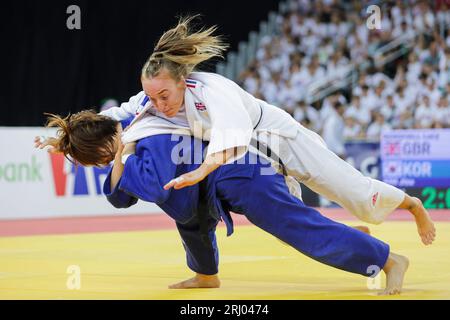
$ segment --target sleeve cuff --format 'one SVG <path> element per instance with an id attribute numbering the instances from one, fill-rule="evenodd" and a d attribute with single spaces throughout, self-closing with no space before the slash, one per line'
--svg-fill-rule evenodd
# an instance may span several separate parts
<path id="1" fill-rule="evenodd" d="M 131 155 L 132 154 L 126 154 L 122 156 L 121 161 L 124 166 L 127 160 Z"/>

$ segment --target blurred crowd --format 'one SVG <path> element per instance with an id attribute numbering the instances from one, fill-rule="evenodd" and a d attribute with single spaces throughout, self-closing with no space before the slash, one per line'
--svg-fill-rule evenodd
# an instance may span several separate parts
<path id="1" fill-rule="evenodd" d="M 274 35 L 264 37 L 260 42 L 255 59 L 240 75 L 238 81 L 245 89 L 254 95 L 289 112 L 299 122 L 322 135 L 330 148 L 338 154 L 343 154 L 343 142 L 350 139 L 379 139 L 381 131 L 388 129 L 437 128 L 450 128 L 450 34 L 447 29 L 450 24 L 450 0 L 420 1 L 371 1 L 295 0 L 290 2 L 289 11 L 278 17 L 278 32 Z M 335 78 L 352 65 L 357 66 L 368 60 L 370 67 L 359 72 L 356 80 L 349 86 L 311 104 L 307 103 L 307 87 L 318 80 Z M 405 53 L 390 63 L 380 66 L 374 63 L 373 55 L 376 50 L 399 37 L 414 44 Z M 366 23 L 369 15 L 366 10 L 368 5 L 374 3 L 381 9 L 381 29 L 369 29 Z"/>

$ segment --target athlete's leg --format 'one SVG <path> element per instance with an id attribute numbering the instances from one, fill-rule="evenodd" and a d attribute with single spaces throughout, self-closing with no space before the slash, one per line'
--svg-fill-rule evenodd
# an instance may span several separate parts
<path id="1" fill-rule="evenodd" d="M 302 126 L 296 139 L 282 138 L 280 142 L 280 152 L 289 174 L 298 179 L 312 190 L 338 204 L 361 220 L 369 223 L 378 224 L 384 221 L 389 214 L 398 208 L 409 210 L 415 217 L 421 239 L 425 244 L 429 244 L 434 240 L 435 230 L 432 222 L 428 214 L 418 199 L 413 199 L 401 190 L 378 180 L 367 177 L 336 155 L 321 142 L 320 136 Z"/>
<path id="2" fill-rule="evenodd" d="M 310 257 L 325 264 L 347 271 L 367 276 L 372 275 L 374 268 L 379 271 L 386 269 L 387 275 L 390 271 L 388 291 L 392 291 L 391 286 L 401 290 L 398 280 L 394 286 L 391 279 L 403 278 L 398 269 L 391 266 L 395 261 L 386 265 L 390 254 L 388 245 L 364 233 L 340 223 L 335 222 L 323 216 L 317 210 L 305 206 L 301 201 L 290 194 L 282 176 L 278 175 L 267 176 L 255 175 L 253 179 L 241 180 L 224 180 L 217 184 L 218 193 L 222 200 L 229 202 L 233 211 L 243 213 L 252 223 L 266 231 Z M 248 191 L 244 196 L 241 191 L 243 188 Z"/>

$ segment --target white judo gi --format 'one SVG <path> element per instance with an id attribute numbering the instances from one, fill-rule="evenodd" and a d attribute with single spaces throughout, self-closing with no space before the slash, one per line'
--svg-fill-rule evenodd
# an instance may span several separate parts
<path id="1" fill-rule="evenodd" d="M 193 72 L 186 81 L 185 101 L 180 113 L 174 118 L 168 118 L 151 106 L 149 99 L 141 92 L 119 107 L 113 108 L 101 113 L 117 120 L 123 120 L 134 115 L 138 115 L 133 123 L 140 119 L 143 113 L 148 112 L 171 121 L 174 126 L 182 127 L 187 124 L 195 137 L 210 141 L 207 153 L 211 154 L 235 147 L 239 150 L 237 156 L 229 160 L 229 163 L 243 156 L 249 149 L 252 138 L 269 147 L 282 161 L 289 175 L 319 194 L 338 204 L 363 221 L 375 224 L 383 222 L 388 214 L 397 208 L 404 199 L 404 192 L 383 182 L 364 176 L 357 170 L 329 150 L 320 136 L 304 127 L 282 109 L 255 98 L 229 79 L 213 73 Z M 137 140 L 140 135 L 126 133 L 121 137 L 124 143 Z M 145 137 L 145 124 L 141 130 L 143 137 Z"/>

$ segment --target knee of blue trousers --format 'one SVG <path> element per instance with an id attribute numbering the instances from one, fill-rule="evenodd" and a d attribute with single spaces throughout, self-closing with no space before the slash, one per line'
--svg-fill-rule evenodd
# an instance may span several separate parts
<path id="1" fill-rule="evenodd" d="M 264 219 L 257 215 L 247 215 L 250 221 L 302 253 L 320 262 L 346 271 L 367 276 L 371 275 L 370 269 L 375 266 L 382 269 L 387 259 L 389 252 L 389 246 L 374 238 L 359 231 L 337 222 L 328 219 L 312 208 L 302 207 L 296 204 L 290 207 L 289 210 L 281 210 L 275 215 L 266 214 Z"/>

